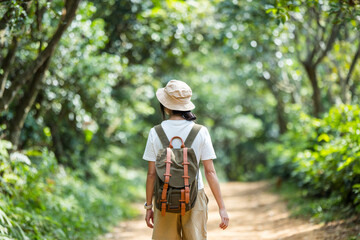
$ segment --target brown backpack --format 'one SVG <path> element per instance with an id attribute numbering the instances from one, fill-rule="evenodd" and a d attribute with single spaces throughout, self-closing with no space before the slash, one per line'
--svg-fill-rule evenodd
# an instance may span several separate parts
<path id="1" fill-rule="evenodd" d="M 154 189 L 155 201 L 155 205 L 161 212 L 164 217 L 166 212 L 177 213 L 181 213 L 182 216 L 194 206 L 197 197 L 198 187 L 197 176 L 199 168 L 195 153 L 191 146 L 202 126 L 197 124 L 195 124 L 186 139 L 185 144 L 180 137 L 176 136 L 169 141 L 161 125 L 154 126 L 163 146 L 158 152 L 155 165 L 157 176 Z M 176 138 L 180 139 L 182 143 L 181 148 L 177 149 L 173 149 L 172 142 Z"/>

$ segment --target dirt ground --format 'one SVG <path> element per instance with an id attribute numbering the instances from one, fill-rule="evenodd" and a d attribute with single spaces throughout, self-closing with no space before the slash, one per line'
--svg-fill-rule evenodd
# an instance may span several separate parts
<path id="1" fill-rule="evenodd" d="M 208 234 L 208 240 L 217 240 L 221 239 L 232 240 L 311 240 L 324 239 L 328 240 L 349 239 L 349 236 L 355 236 L 360 233 L 360 227 L 353 224 L 349 225 L 345 222 L 333 222 L 327 225 L 321 224 L 315 224 L 305 220 L 301 219 L 290 218 L 289 213 L 285 202 L 281 201 L 277 195 L 268 191 L 270 187 L 269 182 L 263 182 L 243 183 L 236 182 L 221 184 L 221 188 L 230 219 L 230 225 L 226 230 L 222 230 L 218 227 L 219 223 L 219 216 L 216 202 L 212 195 L 210 190 L 206 188 L 206 192 L 210 200 L 209 205 Z M 144 215 L 140 215 L 137 219 L 119 223 L 112 231 L 100 239 L 105 240 L 147 240 L 151 239 L 152 230 L 147 227 L 144 220 Z M 138 204 L 137 206 L 141 212 L 144 212 L 142 205 Z"/>

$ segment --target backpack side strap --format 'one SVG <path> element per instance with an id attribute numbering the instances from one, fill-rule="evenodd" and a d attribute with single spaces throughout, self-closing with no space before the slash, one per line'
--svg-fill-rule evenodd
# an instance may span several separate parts
<path id="1" fill-rule="evenodd" d="M 159 124 L 154 127 L 157 134 L 164 148 L 165 148 L 169 147 L 170 143 L 167 136 L 166 135 L 161 125 L 162 124 Z"/>
<path id="2" fill-rule="evenodd" d="M 202 126 L 203 125 L 195 124 L 187 137 L 185 142 L 185 146 L 189 148 L 191 148 L 192 144 L 196 137 Z"/>
<path id="3" fill-rule="evenodd" d="M 170 165 L 172 164 L 171 157 L 172 150 L 168 147 L 167 150 L 167 157 L 165 162 L 166 164 L 166 171 L 164 175 L 165 177 L 164 185 L 163 186 L 163 190 L 161 196 L 161 201 L 160 199 L 161 205 L 161 215 L 164 216 L 165 216 L 167 204 L 168 204 L 167 199 L 167 191 L 169 186 L 170 176 L 171 178 L 170 169 Z"/>

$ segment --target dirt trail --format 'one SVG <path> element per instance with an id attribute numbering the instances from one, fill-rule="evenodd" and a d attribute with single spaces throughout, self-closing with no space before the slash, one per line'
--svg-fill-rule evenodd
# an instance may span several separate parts
<path id="1" fill-rule="evenodd" d="M 223 195 L 230 219 L 230 224 L 227 230 L 223 230 L 219 229 L 219 216 L 216 203 L 209 189 L 205 190 L 210 199 L 209 208 L 208 231 L 208 240 L 217 240 L 221 239 L 232 240 L 259 240 L 278 239 L 287 240 L 338 239 L 346 239 L 349 231 L 338 223 L 326 226 L 322 224 L 314 224 L 304 220 L 290 218 L 289 213 L 284 202 L 279 199 L 279 196 L 268 191 L 270 186 L 268 182 L 240 183 L 225 183 L 221 185 Z M 146 227 L 143 214 L 136 219 L 120 223 L 112 232 L 105 235 L 101 240 L 147 240 L 151 239 L 152 230 Z M 142 205 L 138 205 L 139 209 L 143 212 Z M 354 228 L 351 233 L 354 235 Z M 359 231 L 358 227 L 355 231 Z"/>

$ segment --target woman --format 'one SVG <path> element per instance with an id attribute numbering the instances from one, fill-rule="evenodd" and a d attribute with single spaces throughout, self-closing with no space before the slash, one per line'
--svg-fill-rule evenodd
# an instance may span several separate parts
<path id="1" fill-rule="evenodd" d="M 153 229 L 153 234 L 152 239 L 159 240 L 175 240 L 179 239 L 194 240 L 201 240 L 207 238 L 206 225 L 208 214 L 207 203 L 208 205 L 208 199 L 204 191 L 204 185 L 202 180 L 202 176 L 200 170 L 198 177 L 198 195 L 194 207 L 183 216 L 176 213 L 167 213 L 163 217 L 158 209 L 152 209 L 152 203 L 154 187 L 156 176 L 155 166 L 156 156 L 158 152 L 163 146 L 153 127 L 150 131 L 143 157 L 144 160 L 148 161 L 148 169 L 146 185 L 146 204 L 145 202 L 146 215 L 145 220 L 148 227 Z M 196 107 L 191 101 L 192 92 L 189 86 L 184 82 L 176 80 L 171 80 L 165 87 L 157 90 L 156 95 L 161 107 L 163 119 L 165 119 L 165 114 L 169 116 L 168 120 L 163 121 L 161 125 L 169 139 L 175 136 L 179 136 L 183 139 L 185 139 L 194 125 L 194 121 L 197 117 L 190 111 Z M 202 127 L 191 146 L 194 150 L 198 162 L 202 161 L 204 168 L 205 175 L 219 208 L 219 212 L 221 221 L 219 226 L 222 230 L 226 229 L 229 223 L 229 218 L 222 198 L 219 184 L 213 162 L 216 157 L 209 133 L 206 127 Z"/>

